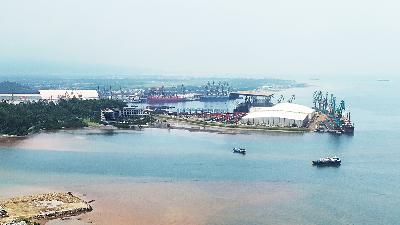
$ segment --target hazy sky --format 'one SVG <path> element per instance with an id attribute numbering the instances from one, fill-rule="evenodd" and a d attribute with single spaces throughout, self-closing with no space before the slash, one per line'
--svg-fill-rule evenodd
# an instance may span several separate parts
<path id="1" fill-rule="evenodd" d="M 400 73 L 400 5 L 399 1 L 339 0 L 331 1 L 317 0 L 184 0 L 4 0 L 0 0 L 0 74 L 15 73 L 52 73 L 56 74 L 79 73 L 177 74 L 200 75 L 208 74 L 263 75 L 309 75 L 313 77 L 327 75 L 377 75 L 394 76 Z"/>

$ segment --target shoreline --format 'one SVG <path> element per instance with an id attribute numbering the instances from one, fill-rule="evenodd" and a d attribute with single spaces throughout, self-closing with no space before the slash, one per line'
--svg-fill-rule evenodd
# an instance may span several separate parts
<path id="1" fill-rule="evenodd" d="M 53 133 L 61 131 L 67 131 L 84 130 L 88 130 L 107 131 L 128 130 L 134 130 L 132 129 L 128 129 L 118 128 L 114 126 L 110 125 L 97 125 L 95 126 L 90 126 L 79 128 L 81 127 L 73 128 L 66 128 L 50 130 L 41 130 L 37 132 L 30 133 L 22 136 L 5 134 L 0 134 L 0 143 L 4 140 L 23 140 L 39 134 L 46 133 Z"/>
<path id="2" fill-rule="evenodd" d="M 242 133 L 248 133 L 245 131 L 254 132 L 273 132 L 294 133 L 301 133 L 312 132 L 312 130 L 308 128 L 298 128 L 276 127 L 261 127 L 241 125 L 235 125 L 217 124 L 207 123 L 203 121 L 197 120 L 199 121 L 189 120 L 191 119 L 174 118 L 170 116 L 159 116 L 160 120 L 165 121 L 171 126 L 167 127 L 162 127 L 164 128 L 177 129 L 181 129 L 190 131 L 209 132 L 214 132 L 223 134 Z"/>
<path id="3" fill-rule="evenodd" d="M 166 121 L 171 126 L 169 126 L 164 122 L 159 122 L 148 126 L 141 129 L 123 128 L 119 128 L 112 125 L 91 126 L 80 128 L 73 128 L 49 130 L 43 130 L 33 133 L 28 134 L 23 136 L 0 134 L 0 144 L 11 143 L 23 140 L 42 133 L 52 133 L 62 131 L 73 131 L 77 130 L 114 132 L 123 131 L 132 131 L 145 130 L 146 128 L 159 129 L 169 129 L 186 130 L 192 132 L 206 132 L 224 134 L 242 134 L 252 132 L 257 132 L 266 133 L 270 132 L 293 133 L 301 133 L 314 132 L 308 128 L 296 128 L 274 127 L 260 127 L 239 125 L 209 124 L 205 124 L 201 121 L 191 121 L 187 119 L 181 119 L 163 116 L 158 116 L 160 121 Z"/>

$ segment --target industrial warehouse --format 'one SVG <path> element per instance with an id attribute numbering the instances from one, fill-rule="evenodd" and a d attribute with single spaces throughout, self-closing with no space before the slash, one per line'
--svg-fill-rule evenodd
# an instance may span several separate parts
<path id="1" fill-rule="evenodd" d="M 240 122 L 250 125 L 278 126 L 283 127 L 302 127 L 306 126 L 313 117 L 316 110 L 302 105 L 291 103 L 280 103 L 270 107 L 254 107 L 250 108 L 250 112 L 240 120 L 242 121 Z"/>
<path id="2" fill-rule="evenodd" d="M 52 100 L 56 101 L 60 99 L 68 99 L 75 98 L 84 100 L 95 99 L 99 99 L 99 95 L 97 90 L 39 90 L 40 95 L 41 99 L 48 100 L 52 101 Z"/>
<path id="3" fill-rule="evenodd" d="M 97 90 L 38 90 L 37 93 L 12 93 L 0 94 L 0 99 L 8 101 L 15 103 L 25 102 L 29 102 L 41 100 L 53 101 L 55 102 L 61 99 L 70 99 L 75 98 L 83 100 L 95 99 L 99 99 L 99 95 Z"/>

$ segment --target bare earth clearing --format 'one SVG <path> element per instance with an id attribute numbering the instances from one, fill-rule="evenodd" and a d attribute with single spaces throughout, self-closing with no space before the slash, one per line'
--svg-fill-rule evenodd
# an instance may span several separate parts
<path id="1" fill-rule="evenodd" d="M 40 194 L 28 196 L 11 198 L 0 202 L 0 225 L 8 224 L 12 224 L 23 219 L 26 220 L 43 221 L 63 217 L 76 215 L 91 211 L 92 207 L 86 202 L 69 192 L 67 193 L 54 193 Z"/>

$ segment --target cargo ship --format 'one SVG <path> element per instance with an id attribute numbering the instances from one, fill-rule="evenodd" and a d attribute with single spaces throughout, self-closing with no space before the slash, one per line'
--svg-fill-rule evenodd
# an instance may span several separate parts
<path id="1" fill-rule="evenodd" d="M 354 125 L 350 123 L 345 123 L 347 124 L 342 125 L 342 132 L 346 134 L 354 134 Z"/>
<path id="2" fill-rule="evenodd" d="M 158 96 L 148 96 L 147 99 L 147 103 L 151 104 L 168 103 L 173 103 L 185 101 L 185 100 L 186 99 L 181 97 L 173 95 L 175 96 L 156 95 Z"/>
<path id="3" fill-rule="evenodd" d="M 351 116 L 350 112 L 349 112 L 346 117 L 343 118 L 343 120 L 341 128 L 342 132 L 346 134 L 354 134 L 354 125 L 351 121 Z"/>

